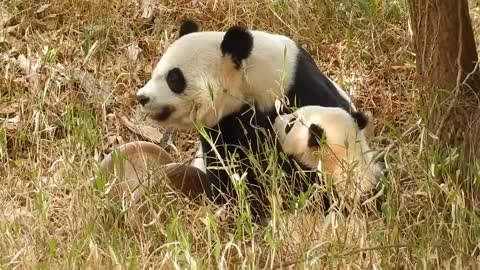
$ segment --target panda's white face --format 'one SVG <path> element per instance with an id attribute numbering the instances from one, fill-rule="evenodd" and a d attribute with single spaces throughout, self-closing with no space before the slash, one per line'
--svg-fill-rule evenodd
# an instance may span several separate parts
<path id="1" fill-rule="evenodd" d="M 174 42 L 166 51 L 156 66 L 149 81 L 137 93 L 137 99 L 149 116 L 156 121 L 165 126 L 171 126 L 182 129 L 188 129 L 193 127 L 193 123 L 199 121 L 208 126 L 215 124 L 221 116 L 239 108 L 242 98 L 239 91 L 241 80 L 241 74 L 229 57 L 223 57 L 220 47 L 224 33 L 218 32 L 196 32 L 183 36 Z"/>
<path id="2" fill-rule="evenodd" d="M 345 154 L 356 156 L 361 156 L 360 131 L 355 121 L 349 113 L 342 109 L 335 107 L 305 106 L 290 114 L 282 115 L 277 117 L 274 124 L 274 128 L 283 150 L 287 153 L 295 157 L 304 164 L 312 168 L 316 168 L 320 159 L 332 151 L 334 151 L 338 159 L 346 158 Z M 323 135 L 325 140 L 323 145 L 319 145 L 311 142 L 315 140 L 314 133 L 318 136 Z"/>

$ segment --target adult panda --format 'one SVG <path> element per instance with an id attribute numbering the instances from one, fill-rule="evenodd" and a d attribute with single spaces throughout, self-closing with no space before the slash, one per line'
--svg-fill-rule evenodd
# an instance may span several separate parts
<path id="1" fill-rule="evenodd" d="M 242 166 L 235 174 L 241 176 L 247 173 L 247 183 L 256 187 L 261 186 L 252 164 L 247 158 L 253 154 L 244 153 L 243 148 L 249 148 L 265 167 L 268 167 L 268 159 L 260 149 L 263 144 L 274 136 L 272 124 L 277 114 L 275 107 L 275 100 L 287 100 L 287 105 L 298 107 L 309 105 L 318 105 L 330 107 L 338 107 L 349 112 L 353 109 L 350 100 L 342 90 L 320 72 L 311 56 L 302 48 L 288 37 L 261 31 L 251 31 L 239 26 L 233 26 L 225 32 L 201 31 L 195 21 L 187 20 L 180 27 L 179 38 L 170 45 L 153 70 L 150 80 L 137 92 L 137 99 L 149 116 L 161 125 L 187 130 L 200 126 L 207 127 L 202 131 L 200 152 L 204 152 L 204 163 L 207 168 L 206 194 L 214 200 L 223 201 L 218 194 L 236 195 L 232 185 L 232 173 L 223 168 L 212 168 L 216 162 L 229 158 L 233 152 L 238 156 L 237 163 Z M 290 173 L 295 171 L 294 159 L 290 159 L 278 165 Z"/>
<path id="2" fill-rule="evenodd" d="M 355 199 L 374 190 L 377 185 L 380 174 L 380 166 L 374 160 L 373 153 L 370 149 L 363 133 L 364 128 L 368 125 L 368 119 L 364 113 L 360 111 L 349 112 L 337 107 L 305 106 L 289 114 L 280 115 L 275 119 L 274 128 L 283 151 L 294 158 L 308 168 L 316 168 L 325 176 L 331 178 L 338 194 L 342 197 L 346 196 L 350 199 Z"/>

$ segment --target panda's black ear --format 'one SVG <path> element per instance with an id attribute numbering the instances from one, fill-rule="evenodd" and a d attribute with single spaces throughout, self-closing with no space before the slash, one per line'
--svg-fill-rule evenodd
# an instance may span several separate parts
<path id="1" fill-rule="evenodd" d="M 180 27 L 179 33 L 179 37 L 181 37 L 188 34 L 199 31 L 199 26 L 196 21 L 189 19 L 187 19 L 183 21 Z"/>
<path id="2" fill-rule="evenodd" d="M 359 129 L 359 130 L 363 130 L 368 124 L 368 118 L 364 112 L 360 111 L 354 111 L 356 112 L 351 112 L 352 117 L 353 117 L 356 122 Z"/>
<path id="3" fill-rule="evenodd" d="M 221 50 L 223 55 L 229 54 L 231 56 L 236 68 L 240 67 L 241 62 L 249 56 L 252 50 L 253 46 L 253 37 L 249 31 L 245 28 L 240 26 L 233 26 L 228 29 L 225 35 L 221 44 Z"/>
<path id="4" fill-rule="evenodd" d="M 319 141 L 320 139 L 321 141 L 324 134 L 324 130 L 319 126 L 315 124 L 311 124 L 309 127 L 309 136 L 308 141 L 307 143 L 308 147 L 318 147 L 320 146 Z"/>

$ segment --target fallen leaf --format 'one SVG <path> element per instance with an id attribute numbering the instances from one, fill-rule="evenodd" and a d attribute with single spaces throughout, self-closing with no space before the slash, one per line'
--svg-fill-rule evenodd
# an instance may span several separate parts
<path id="1" fill-rule="evenodd" d="M 9 14 L 2 6 L 0 9 L 0 26 L 5 26 L 9 25 L 10 22 L 13 17 L 13 15 Z"/>
<path id="2" fill-rule="evenodd" d="M 19 31 L 18 28 L 19 30 L 19 25 L 14 25 L 16 26 L 11 26 L 6 28 L 6 33 L 10 34 L 14 34 L 18 32 Z"/>
<path id="3" fill-rule="evenodd" d="M 173 142 L 173 138 L 174 138 L 176 134 L 176 130 L 173 128 L 170 127 L 166 129 L 163 137 L 160 141 L 160 146 L 167 149 L 168 151 L 168 147 L 172 147 L 172 149 L 176 152 L 178 152 L 178 150 L 174 144 Z"/>
<path id="4" fill-rule="evenodd" d="M 135 124 L 130 121 L 126 116 L 122 115 L 121 114 L 119 118 L 121 122 L 124 126 L 125 126 L 131 131 L 138 135 L 139 135 L 145 139 L 146 139 L 155 143 L 160 143 L 162 142 L 163 134 L 156 129 L 152 127 L 141 124 Z"/>
<path id="5" fill-rule="evenodd" d="M 3 122 L 3 125 L 5 129 L 10 130 L 16 130 L 18 127 L 18 123 L 20 123 L 21 119 L 20 115 L 16 115 L 15 117 L 3 119 L 0 118 L 0 122 Z"/>
<path id="6" fill-rule="evenodd" d="M 26 80 L 28 81 L 29 85 L 31 88 L 36 90 L 40 89 L 40 75 L 38 72 L 42 66 L 43 64 L 42 60 L 39 58 L 28 58 L 24 55 L 22 54 L 18 56 L 16 60 L 16 64 L 25 72 L 26 76 Z"/>
<path id="7" fill-rule="evenodd" d="M 142 4 L 142 10 L 143 8 L 142 17 L 145 21 L 149 21 L 153 19 L 154 12 L 154 8 L 155 6 L 152 0 L 143 0 L 141 4 Z"/>
<path id="8" fill-rule="evenodd" d="M 142 49 L 137 45 L 139 44 L 135 43 L 127 47 L 127 57 L 132 61 L 137 61 L 139 56 L 142 51 Z"/>
<path id="9" fill-rule="evenodd" d="M 36 11 L 37 14 L 39 14 L 44 12 L 52 5 L 50 4 L 44 4 L 40 6 Z"/>
<path id="10" fill-rule="evenodd" d="M 31 213 L 24 207 L 5 207 L 7 208 L 0 212 L 0 222 L 12 222 L 16 220 L 14 219 L 29 218 L 33 217 Z"/>
<path id="11" fill-rule="evenodd" d="M 38 74 L 39 73 L 37 73 L 43 62 L 39 59 L 35 60 L 28 59 L 25 55 L 22 54 L 17 57 L 17 65 L 24 70 L 25 73 L 29 76 L 34 76 Z"/>
<path id="12" fill-rule="evenodd" d="M 66 78 L 72 78 L 72 77 L 78 81 L 80 85 L 87 93 L 89 95 L 104 103 L 105 106 L 108 107 L 112 104 L 114 97 L 111 92 L 110 89 L 106 87 L 103 83 L 96 80 L 93 76 L 88 73 L 78 69 L 72 69 L 64 68 L 63 66 L 57 65 L 59 72 L 63 73 Z"/>
<path id="13" fill-rule="evenodd" d="M 19 105 L 18 103 L 12 103 L 14 104 L 9 104 L 1 108 L 0 109 L 0 117 L 5 117 L 5 118 L 13 114 L 18 111 Z"/>
<path id="14" fill-rule="evenodd" d="M 16 115 L 15 117 L 11 118 L 7 118 L 5 122 L 8 123 L 15 123 L 13 124 L 19 123 L 21 118 L 20 119 L 20 115 Z"/>

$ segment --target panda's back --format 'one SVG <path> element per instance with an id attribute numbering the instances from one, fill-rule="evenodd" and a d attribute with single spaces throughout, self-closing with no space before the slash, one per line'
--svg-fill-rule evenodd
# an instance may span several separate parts
<path id="1" fill-rule="evenodd" d="M 283 95 L 287 96 L 292 106 L 300 107 L 308 105 L 316 105 L 328 107 L 340 107 L 348 111 L 351 111 L 351 101 L 345 92 L 320 71 L 313 58 L 307 51 L 294 41 L 286 36 L 259 31 L 251 31 L 254 38 L 254 43 L 251 55 L 247 58 L 245 66 L 245 78 L 248 86 L 244 90 L 248 95 L 253 97 L 259 108 L 266 112 L 274 109 L 274 100 Z"/>

